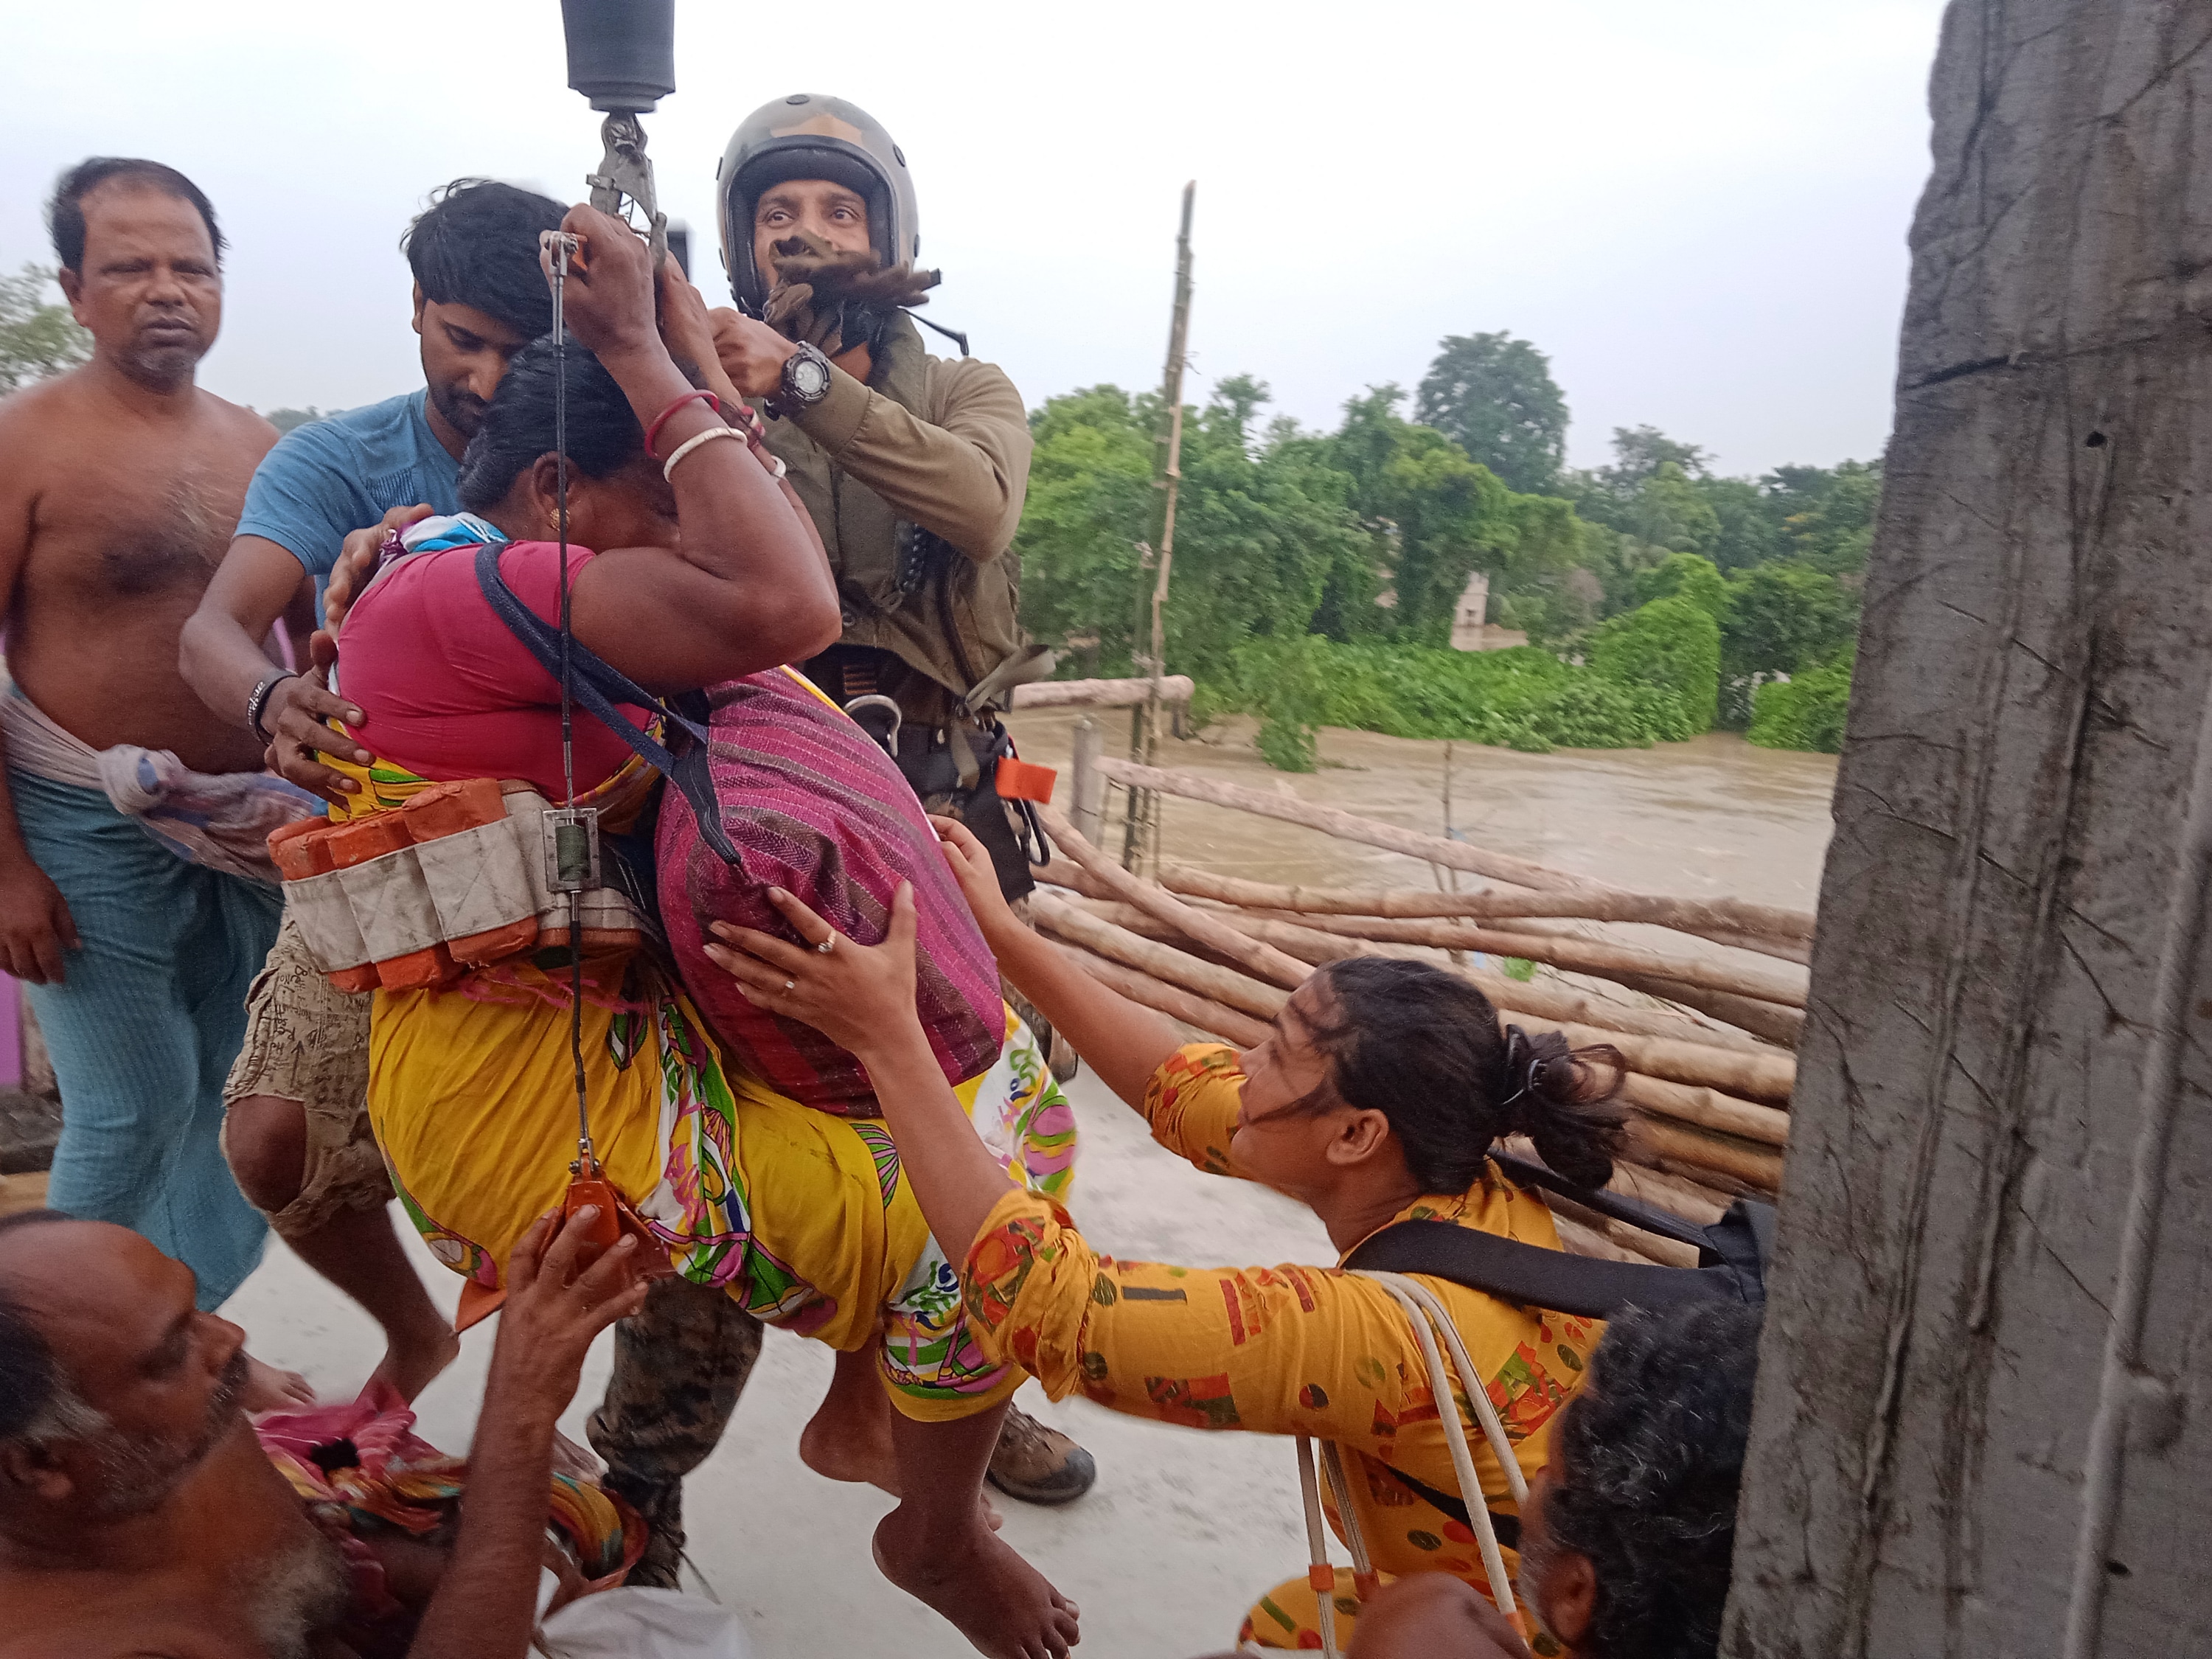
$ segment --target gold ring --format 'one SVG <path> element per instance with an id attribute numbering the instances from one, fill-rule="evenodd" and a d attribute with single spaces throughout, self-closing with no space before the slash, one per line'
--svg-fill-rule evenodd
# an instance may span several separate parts
<path id="1" fill-rule="evenodd" d="M 818 953 L 825 955 L 831 953 L 836 936 L 834 933 L 812 947 Z"/>

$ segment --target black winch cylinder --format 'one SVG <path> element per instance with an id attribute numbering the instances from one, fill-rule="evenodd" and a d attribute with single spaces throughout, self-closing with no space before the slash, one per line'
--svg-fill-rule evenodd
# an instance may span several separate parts
<path id="1" fill-rule="evenodd" d="M 611 112 L 652 112 L 659 99 L 674 92 L 673 45 L 674 0 L 562 0 L 570 88 L 585 95 L 592 109 Z"/>

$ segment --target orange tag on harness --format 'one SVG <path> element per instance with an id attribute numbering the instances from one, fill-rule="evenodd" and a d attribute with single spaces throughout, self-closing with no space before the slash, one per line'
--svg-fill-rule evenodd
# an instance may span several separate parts
<path id="1" fill-rule="evenodd" d="M 996 792 L 1001 799 L 1051 802 L 1057 775 L 1056 769 L 1022 761 L 1010 756 L 999 760 L 995 774 Z"/>
<path id="2" fill-rule="evenodd" d="M 604 1176 L 579 1175 L 573 1178 L 563 1196 L 562 1209 L 563 1226 L 583 1208 L 595 1206 L 597 1210 L 586 1237 L 586 1242 L 599 1251 L 611 1248 L 623 1232 L 620 1201 Z"/>
<path id="3" fill-rule="evenodd" d="M 1316 1563 L 1309 1566 L 1309 1587 L 1320 1595 L 1331 1597 L 1334 1594 L 1336 1582 L 1334 1570 L 1328 1565 Z"/>

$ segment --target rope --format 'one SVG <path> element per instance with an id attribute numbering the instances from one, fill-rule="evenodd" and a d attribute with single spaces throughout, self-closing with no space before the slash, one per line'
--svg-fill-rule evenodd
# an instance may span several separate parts
<path id="1" fill-rule="evenodd" d="M 1327 1530 L 1318 1491 L 1312 1442 L 1305 1434 L 1297 1436 L 1297 1449 L 1310 1552 L 1309 1584 L 1316 1595 L 1319 1630 L 1325 1659 L 1343 1659 L 1336 1639 L 1334 1594 L 1335 1572 L 1329 1561 L 1326 1541 Z"/>
<path id="2" fill-rule="evenodd" d="M 571 240 L 556 233 L 553 246 L 553 331 L 556 356 L 555 436 L 560 659 L 560 718 L 565 807 L 573 808 L 576 798 L 573 732 L 572 626 L 568 533 L 568 467 L 565 439 L 566 393 L 564 295 Z M 581 882 L 570 886 L 568 897 L 571 994 L 570 1044 L 578 1121 L 580 1173 L 591 1174 L 594 1156 L 589 1124 L 586 1078 L 583 1055 L 581 1009 L 583 996 Z M 562 854 L 556 830 L 556 859 Z"/>
<path id="3" fill-rule="evenodd" d="M 1528 1490 L 1516 1453 L 1448 1310 L 1425 1285 L 1398 1273 L 1364 1271 L 1358 1275 L 1379 1284 L 1407 1315 L 1419 1343 L 1461 1492 L 1481 1554 L 1494 1603 L 1523 1636 L 1528 1635 L 1474 1463 L 1471 1448 L 1455 1403 L 1453 1370 L 1518 1505 L 1525 1505 Z M 1327 1553 L 1327 1531 L 1310 1437 L 1300 1433 L 1297 1443 L 1310 1554 L 1309 1583 L 1316 1595 L 1319 1628 L 1325 1659 L 1341 1659 L 1335 1631 L 1334 1573 Z M 1338 1507 L 1352 1559 L 1356 1595 L 1364 1604 L 1378 1583 L 1339 1446 L 1324 1441 L 1321 1460 Z M 1436 1337 L 1441 1332 L 1453 1367 L 1448 1370 Z"/>

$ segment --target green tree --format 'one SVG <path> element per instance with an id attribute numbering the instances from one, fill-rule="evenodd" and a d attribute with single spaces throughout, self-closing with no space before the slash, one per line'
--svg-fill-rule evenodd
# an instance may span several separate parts
<path id="1" fill-rule="evenodd" d="M 48 268 L 27 262 L 14 276 L 0 276 L 0 394 L 77 367 L 90 357 L 92 347 L 91 335 L 76 322 L 67 306 L 48 300 L 56 273 Z"/>
<path id="2" fill-rule="evenodd" d="M 1833 576 L 1794 560 L 1765 563 L 1731 580 L 1723 624 L 1723 671 L 1733 676 L 1792 674 L 1832 656 L 1850 643 L 1857 629 L 1858 597 Z"/>
<path id="3" fill-rule="evenodd" d="M 1652 687 L 1671 693 L 1682 711 L 1683 729 L 1664 735 L 1685 737 L 1712 728 L 1717 711 L 1720 671 L 1720 630 L 1713 617 L 1692 599 L 1679 594 L 1655 600 L 1607 621 L 1595 632 L 1589 653 L 1589 665 L 1595 672 L 1624 688 Z"/>
<path id="4" fill-rule="evenodd" d="M 1654 567 L 1636 574 L 1633 591 L 1639 605 L 1675 596 L 1687 599 L 1714 618 L 1717 623 L 1724 624 L 1730 607 L 1730 585 L 1712 562 L 1693 552 L 1673 552 Z"/>
<path id="5" fill-rule="evenodd" d="M 1552 377 L 1547 357 L 1528 343 L 1502 332 L 1446 337 L 1417 391 L 1416 421 L 1444 434 L 1516 493 L 1547 494 L 1556 489 L 1564 463 L 1568 410 L 1564 396 Z"/>
<path id="6" fill-rule="evenodd" d="M 1802 478 L 1789 492 L 1788 505 L 1803 504 L 1783 520 L 1791 554 L 1832 574 L 1853 574 L 1863 569 L 1882 488 L 1881 463 L 1845 461 L 1832 470 L 1789 468 L 1784 472 L 1820 476 Z"/>
<path id="7" fill-rule="evenodd" d="M 1848 649 L 1824 663 L 1791 678 L 1760 686 L 1755 696 L 1755 712 L 1746 736 L 1751 743 L 1767 747 L 1838 754 L 1845 733 L 1853 659 Z"/>
<path id="8" fill-rule="evenodd" d="M 1174 567 L 1165 622 L 1169 664 L 1178 672 L 1220 678 L 1237 647 L 1252 637 L 1302 637 L 1308 630 L 1330 571 L 1360 559 L 1370 544 L 1346 501 L 1350 481 L 1325 463 L 1318 443 L 1280 421 L 1256 438 L 1251 428 L 1267 392 L 1263 384 L 1240 376 L 1223 381 L 1206 409 L 1186 411 Z M 1096 636 L 1100 672 L 1127 672 L 1152 582 L 1141 550 L 1155 532 L 1158 492 L 1152 487 L 1157 400 L 1102 386 L 1052 399 L 1030 418 L 1036 442 L 1028 504 L 1015 547 L 1024 562 L 1024 620 L 1048 644 Z"/>
<path id="9" fill-rule="evenodd" d="M 307 409 L 281 408 L 270 411 L 264 416 L 280 434 L 286 434 L 299 427 L 325 418 L 325 414 L 311 405 Z"/>
<path id="10" fill-rule="evenodd" d="M 1711 558 L 1723 571 L 1744 571 L 1779 555 L 1784 542 L 1780 519 L 1771 511 L 1769 500 L 1758 483 L 1749 478 L 1715 477 L 1700 482 L 1698 490 L 1714 514 L 1719 532 L 1711 550 Z"/>
<path id="11" fill-rule="evenodd" d="M 1583 550 L 1569 503 L 1516 494 L 1441 432 L 1406 420 L 1398 411 L 1405 393 L 1388 384 L 1346 402 L 1344 424 L 1326 441 L 1322 458 L 1349 480 L 1346 500 L 1368 531 L 1371 546 L 1365 561 L 1332 574 L 1316 623 L 1333 638 L 1349 640 L 1381 635 L 1440 647 L 1448 643 L 1453 611 L 1472 572 L 1485 571 L 1501 592 L 1567 568 Z M 1370 573 L 1376 602 L 1363 618 L 1354 599 Z"/>

